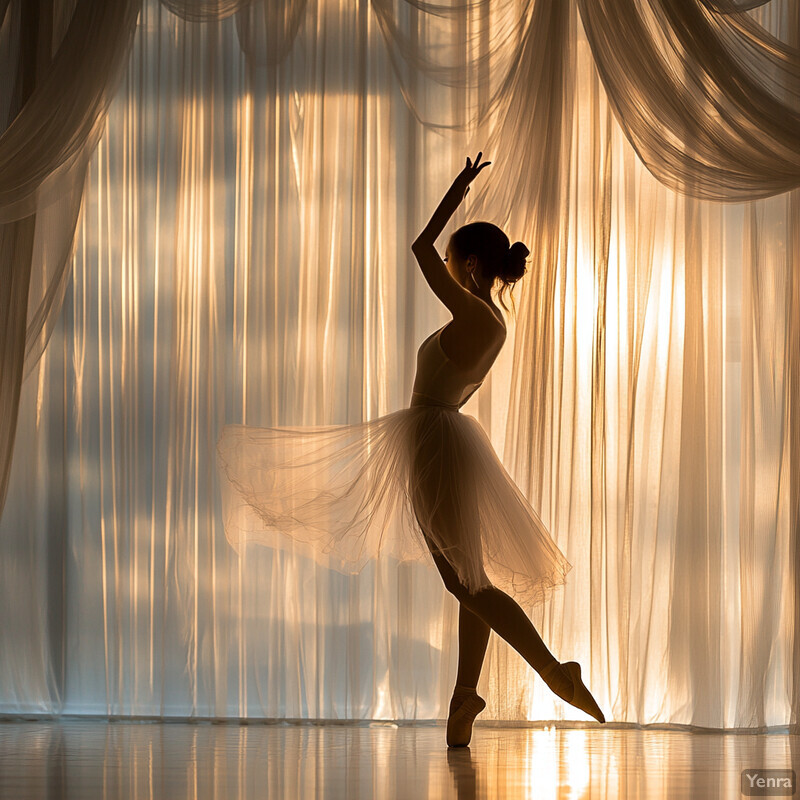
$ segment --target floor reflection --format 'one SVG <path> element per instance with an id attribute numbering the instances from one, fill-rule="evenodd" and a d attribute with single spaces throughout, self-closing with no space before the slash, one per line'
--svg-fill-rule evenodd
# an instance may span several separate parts
<path id="1" fill-rule="evenodd" d="M 399 798 L 593 798 L 739 798 L 742 769 L 799 769 L 800 736 L 700 733 L 603 727 L 531 729 L 476 725 L 471 748 L 447 750 L 442 725 L 246 724 L 119 722 L 73 719 L 56 722 L 0 722 L 0 798 L 189 798 Z"/>

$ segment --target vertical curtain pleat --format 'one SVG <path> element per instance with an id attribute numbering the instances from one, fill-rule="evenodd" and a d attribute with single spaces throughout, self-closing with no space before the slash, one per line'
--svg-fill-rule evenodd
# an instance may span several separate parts
<path id="1" fill-rule="evenodd" d="M 800 338 L 800 245 L 800 198 L 795 190 L 789 198 L 788 225 L 790 230 L 788 267 L 789 285 L 786 297 L 788 325 L 784 335 L 788 354 L 788 372 L 786 405 L 788 410 L 788 427 L 785 444 L 788 467 L 786 477 L 786 492 L 788 517 L 789 549 L 787 560 L 791 574 L 787 628 L 791 633 L 792 658 L 790 663 L 792 675 L 800 675 L 800 576 L 800 479 L 800 349 L 796 345 Z M 800 681 L 793 680 L 790 692 L 790 724 L 793 730 L 800 730 Z M 796 26 L 799 18 L 795 17 L 795 31 L 800 30 Z"/>

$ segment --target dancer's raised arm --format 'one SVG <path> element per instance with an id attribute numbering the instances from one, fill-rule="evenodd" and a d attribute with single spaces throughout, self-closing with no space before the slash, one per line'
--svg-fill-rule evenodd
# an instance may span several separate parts
<path id="1" fill-rule="evenodd" d="M 468 156 L 466 164 L 444 196 L 425 228 L 412 245 L 412 250 L 423 274 L 432 290 L 454 315 L 465 303 L 472 302 L 473 296 L 460 285 L 450 274 L 435 248 L 434 243 L 468 192 L 470 184 L 484 167 L 488 166 L 491 162 L 480 163 L 481 151 L 473 164 Z"/>

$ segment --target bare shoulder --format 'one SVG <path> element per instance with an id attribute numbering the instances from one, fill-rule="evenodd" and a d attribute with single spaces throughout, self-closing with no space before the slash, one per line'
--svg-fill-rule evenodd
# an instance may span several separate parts
<path id="1" fill-rule="evenodd" d="M 470 339 L 477 339 L 483 341 L 491 341 L 500 338 L 505 339 L 506 333 L 506 324 L 501 311 L 496 305 L 490 304 L 479 298 L 473 296 L 473 302 L 461 313 L 455 315 L 448 327 L 454 334 Z"/>

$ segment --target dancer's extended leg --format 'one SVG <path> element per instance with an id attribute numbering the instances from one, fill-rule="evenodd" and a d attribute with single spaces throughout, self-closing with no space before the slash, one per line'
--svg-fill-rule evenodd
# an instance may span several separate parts
<path id="1" fill-rule="evenodd" d="M 432 552 L 433 558 L 447 588 L 459 601 L 466 608 L 481 619 L 517 650 L 540 675 L 548 686 L 560 697 L 595 715 L 600 712 L 592 698 L 583 696 L 584 691 L 589 695 L 583 684 L 579 686 L 581 697 L 575 696 L 574 686 L 580 678 L 580 670 L 561 665 L 549 650 L 521 607 L 509 596 L 495 587 L 489 587 L 472 594 L 461 584 L 454 569 L 440 553 Z"/>

